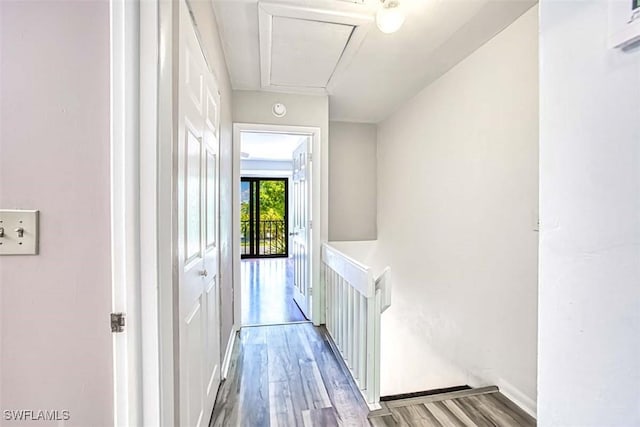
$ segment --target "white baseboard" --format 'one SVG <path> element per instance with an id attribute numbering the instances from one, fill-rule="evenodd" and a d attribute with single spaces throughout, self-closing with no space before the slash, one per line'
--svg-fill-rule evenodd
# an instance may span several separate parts
<path id="1" fill-rule="evenodd" d="M 527 413 L 534 418 L 537 418 L 537 402 L 526 395 L 506 381 L 499 379 L 497 385 L 501 393 L 517 405 Z"/>
<path id="2" fill-rule="evenodd" d="M 226 379 L 227 377 L 232 355 L 236 337 L 237 333 L 237 328 L 234 326 L 231 331 L 229 337 L 222 364 L 221 375 L 221 379 Z"/>

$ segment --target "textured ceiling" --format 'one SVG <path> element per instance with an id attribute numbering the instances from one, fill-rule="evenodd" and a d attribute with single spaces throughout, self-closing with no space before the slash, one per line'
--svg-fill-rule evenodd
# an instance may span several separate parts
<path id="1" fill-rule="evenodd" d="M 377 122 L 386 118 L 424 87 L 439 77 L 511 23 L 537 2 L 530 0 L 489 1 L 485 0 L 401 0 L 408 14 L 405 23 L 398 33 L 382 34 L 373 24 L 355 54 L 333 79 L 328 90 L 330 102 L 330 120 L 365 122 Z M 260 44 L 257 0 L 213 0 L 233 88 L 241 90 L 261 90 Z M 353 11 L 373 17 L 379 1 L 365 0 L 362 5 L 340 0 L 279 0 L 281 4 L 328 10 Z M 309 70 L 309 61 L 291 61 L 284 69 L 282 63 L 277 64 L 279 75 L 301 85 L 308 83 Z M 292 39 L 291 48 L 296 49 L 296 31 L 299 38 L 304 38 L 304 26 L 290 26 L 286 35 Z M 327 58 L 317 58 L 325 69 L 331 69 L 334 58 L 329 54 Z M 280 37 L 277 42 L 282 50 L 285 38 Z M 327 39 L 344 36 L 327 33 Z M 317 33 L 314 37 L 321 37 L 314 42 L 321 43 L 322 33 Z M 285 88 L 292 93 L 297 92 L 296 88 Z"/>

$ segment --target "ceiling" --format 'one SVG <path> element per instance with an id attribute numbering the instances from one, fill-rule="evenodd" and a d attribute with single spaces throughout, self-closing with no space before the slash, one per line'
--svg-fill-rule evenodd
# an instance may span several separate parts
<path id="1" fill-rule="evenodd" d="M 532 0 L 401 0 L 407 17 L 403 27 L 395 34 L 383 34 L 376 27 L 373 19 L 380 0 L 277 0 L 277 2 L 252 0 L 212 0 L 233 88 L 237 90 L 264 90 L 294 93 L 323 93 L 329 95 L 331 120 L 377 123 L 386 118 L 424 87 L 435 80 L 511 23 L 537 2 Z"/>
<path id="2" fill-rule="evenodd" d="M 247 154 L 242 160 L 269 160 L 280 161 L 285 160 L 290 161 L 293 157 L 293 153 L 305 136 L 275 133 L 255 132 L 241 132 L 241 152 Z"/>

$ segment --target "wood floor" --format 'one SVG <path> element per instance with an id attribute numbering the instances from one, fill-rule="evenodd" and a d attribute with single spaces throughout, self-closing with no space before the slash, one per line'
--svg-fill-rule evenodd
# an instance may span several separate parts
<path id="1" fill-rule="evenodd" d="M 301 321 L 305 321 L 305 318 L 293 299 L 293 264 L 291 259 L 285 258 L 263 258 L 259 259 L 246 259 L 241 261 L 242 293 L 242 325 L 274 324 Z"/>
<path id="2" fill-rule="evenodd" d="M 336 357 L 327 341 L 328 335 L 323 327 L 314 327 L 310 322 L 284 325 L 262 326 L 243 328 L 235 342 L 228 377 L 221 385 L 209 427 L 241 426 L 246 427 L 291 427 L 372 426 L 377 427 L 400 426 L 447 427 L 532 427 L 536 425 L 535 420 L 501 394 L 496 386 L 393 401 L 381 402 L 383 408 L 370 414 L 368 408 L 341 362 Z"/>
<path id="3" fill-rule="evenodd" d="M 326 331 L 309 323 L 243 328 L 234 348 L 228 377 L 219 391 L 210 426 L 248 426 L 252 427 L 273 426 L 300 427 L 323 426 L 368 426 L 368 408 L 326 341 Z"/>
<path id="4" fill-rule="evenodd" d="M 437 395 L 400 401 L 383 402 L 383 409 L 370 415 L 371 425 L 375 427 L 400 426 L 453 427 L 514 427 L 518 426 L 530 427 L 536 426 L 536 421 L 499 392 L 496 387 L 488 387 L 484 389 L 450 393 L 446 395 Z"/>

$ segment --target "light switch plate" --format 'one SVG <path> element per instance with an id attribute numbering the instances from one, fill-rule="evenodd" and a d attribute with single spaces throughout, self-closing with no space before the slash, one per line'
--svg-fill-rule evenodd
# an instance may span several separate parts
<path id="1" fill-rule="evenodd" d="M 39 226 L 39 211 L 35 210 L 0 210 L 0 255 L 38 255 Z"/>

